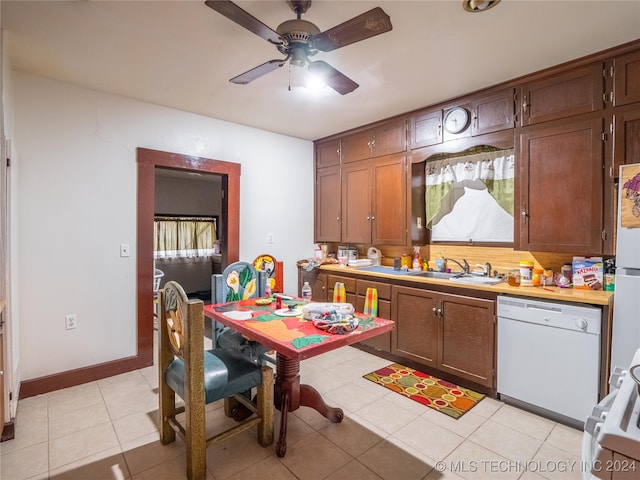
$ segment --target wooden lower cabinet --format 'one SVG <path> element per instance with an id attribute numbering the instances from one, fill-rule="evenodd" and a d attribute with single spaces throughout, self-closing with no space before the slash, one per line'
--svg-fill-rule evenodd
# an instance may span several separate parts
<path id="1" fill-rule="evenodd" d="M 400 356 L 490 388 L 495 388 L 495 301 L 491 300 L 439 292 L 404 286 L 392 286 L 391 318 L 397 323 L 392 335 L 391 353 Z"/>
<path id="2" fill-rule="evenodd" d="M 378 295 L 378 316 L 382 318 L 391 319 L 391 285 L 386 283 L 372 281 L 365 279 L 358 279 L 356 283 L 356 299 L 354 304 L 356 311 L 363 312 L 366 298 L 366 293 L 368 288 L 376 288 Z M 388 332 L 359 343 L 372 347 L 377 350 L 387 352 L 391 352 L 391 332 Z"/>
<path id="3" fill-rule="evenodd" d="M 329 274 L 327 280 L 327 301 L 332 302 L 334 297 L 334 293 L 336 282 L 344 283 L 346 296 L 345 302 L 351 304 L 355 306 L 356 300 L 356 279 L 352 277 L 344 277 L 336 275 Z"/>
<path id="4" fill-rule="evenodd" d="M 298 283 L 298 296 L 301 296 L 301 291 L 305 281 L 308 282 L 312 289 L 312 301 L 317 302 L 325 302 L 327 299 L 327 274 L 323 273 L 316 269 L 309 271 L 299 268 Z"/>
<path id="5" fill-rule="evenodd" d="M 438 369 L 492 388 L 495 387 L 495 354 L 496 344 L 495 301 L 491 300 L 448 294 L 440 294 L 441 322 L 441 333 Z"/>

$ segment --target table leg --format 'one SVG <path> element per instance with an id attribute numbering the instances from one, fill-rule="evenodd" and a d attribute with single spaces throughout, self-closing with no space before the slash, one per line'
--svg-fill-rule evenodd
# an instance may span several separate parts
<path id="1" fill-rule="evenodd" d="M 299 365 L 299 360 L 290 359 L 278 353 L 276 357 L 277 372 L 275 382 L 275 405 L 281 411 L 280 433 L 277 445 L 277 455 L 282 458 L 286 452 L 286 437 L 288 413 L 296 410 L 301 406 L 307 406 L 313 408 L 330 421 L 337 424 L 342 421 L 344 415 L 342 409 L 328 406 L 324 401 L 318 391 L 308 385 L 300 384 Z"/>

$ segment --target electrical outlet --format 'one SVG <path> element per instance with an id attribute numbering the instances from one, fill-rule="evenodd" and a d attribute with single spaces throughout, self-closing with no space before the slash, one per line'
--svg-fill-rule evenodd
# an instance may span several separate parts
<path id="1" fill-rule="evenodd" d="M 129 257 L 130 255 L 130 249 L 129 244 L 120 244 L 120 257 Z"/>
<path id="2" fill-rule="evenodd" d="M 272 233 L 268 233 L 267 240 L 267 241 L 269 244 L 273 244 L 274 242 L 274 234 Z"/>
<path id="3" fill-rule="evenodd" d="M 77 318 L 76 314 L 67 314 L 69 315 L 65 315 L 65 328 L 68 330 L 77 328 Z"/>

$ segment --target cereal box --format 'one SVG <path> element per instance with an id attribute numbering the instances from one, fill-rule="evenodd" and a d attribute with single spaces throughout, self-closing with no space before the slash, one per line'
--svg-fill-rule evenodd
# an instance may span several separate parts
<path id="1" fill-rule="evenodd" d="M 603 288 L 603 276 L 604 270 L 602 257 L 573 257 L 573 288 L 581 289 L 602 290 Z"/>

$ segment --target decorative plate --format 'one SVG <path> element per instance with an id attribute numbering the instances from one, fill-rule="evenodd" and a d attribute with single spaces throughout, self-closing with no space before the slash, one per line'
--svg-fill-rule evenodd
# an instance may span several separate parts
<path id="1" fill-rule="evenodd" d="M 303 310 L 299 309 L 281 308 L 283 309 L 275 310 L 275 314 L 280 316 L 287 317 L 299 316 L 303 314 Z"/>

